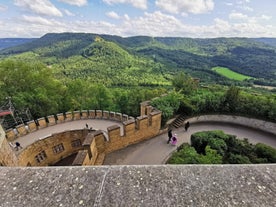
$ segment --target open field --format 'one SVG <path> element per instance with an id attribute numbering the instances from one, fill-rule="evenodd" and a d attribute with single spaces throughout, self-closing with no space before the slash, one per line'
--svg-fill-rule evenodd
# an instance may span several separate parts
<path id="1" fill-rule="evenodd" d="M 247 79 L 251 79 L 254 78 L 249 76 L 243 75 L 241 74 L 233 71 L 227 68 L 223 67 L 215 67 L 213 68 L 212 69 L 212 70 L 223 76 L 227 77 L 227 78 L 239 81 L 242 81 Z"/>

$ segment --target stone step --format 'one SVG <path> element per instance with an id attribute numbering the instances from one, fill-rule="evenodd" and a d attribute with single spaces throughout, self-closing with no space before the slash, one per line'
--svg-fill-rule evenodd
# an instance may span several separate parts
<path id="1" fill-rule="evenodd" d="M 173 127 L 178 128 L 184 124 L 185 119 L 186 119 L 184 114 L 181 114 L 177 119 L 176 118 L 172 124 Z"/>

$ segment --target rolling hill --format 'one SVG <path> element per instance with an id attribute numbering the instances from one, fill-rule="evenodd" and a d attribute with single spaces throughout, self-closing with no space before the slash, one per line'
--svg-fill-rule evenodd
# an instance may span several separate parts
<path id="1" fill-rule="evenodd" d="M 111 85 L 168 85 L 172 75 L 179 71 L 183 71 L 188 73 L 195 77 L 200 78 L 202 82 L 212 82 L 217 83 L 230 84 L 232 81 L 216 73 L 212 68 L 217 66 L 226 67 L 238 73 L 245 75 L 249 75 L 256 79 L 250 81 L 260 84 L 271 85 L 276 85 L 276 39 L 272 38 L 222 38 L 200 39 L 173 37 L 156 37 L 138 36 L 125 38 L 117 36 L 80 33 L 63 33 L 57 34 L 51 33 L 30 42 L 1 50 L 0 55 L 2 59 L 8 58 L 19 59 L 26 61 L 42 61 L 50 67 L 55 69 L 57 75 L 66 78 L 84 78 Z"/>
<path id="2" fill-rule="evenodd" d="M 30 42 L 36 39 L 34 38 L 0 38 L 0 50 L 7 48 L 12 47 L 26 43 Z"/>

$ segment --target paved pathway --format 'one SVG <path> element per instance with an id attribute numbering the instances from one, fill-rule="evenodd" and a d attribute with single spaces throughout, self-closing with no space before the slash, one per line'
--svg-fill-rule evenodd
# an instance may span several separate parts
<path id="1" fill-rule="evenodd" d="M 107 156 L 104 163 L 106 165 L 153 165 L 164 164 L 167 159 L 171 154 L 172 152 L 176 150 L 176 146 L 172 146 L 171 144 L 167 144 L 167 134 L 163 134 L 154 138 L 128 147 L 118 151 L 112 153 Z M 190 142 L 190 138 L 191 134 L 199 131 L 218 130 L 223 130 L 227 134 L 231 134 L 235 135 L 240 138 L 248 138 L 251 143 L 256 143 L 261 142 L 269 145 L 276 148 L 276 139 L 275 135 L 270 134 L 250 128 L 234 125 L 215 123 L 199 123 L 195 124 L 192 124 L 187 133 L 183 127 L 174 130 L 173 133 L 176 133 L 178 138 L 178 146 L 185 142 Z"/>
<path id="2" fill-rule="evenodd" d="M 165 133 L 149 140 L 136 144 L 109 154 L 106 158 L 104 164 L 109 165 L 132 165 L 147 164 L 152 165 L 164 163 L 169 156 L 177 147 L 166 143 L 167 141 L 167 133 Z M 250 128 L 233 125 L 216 123 L 204 123 L 192 124 L 187 133 L 182 126 L 172 132 L 178 135 L 178 146 L 185 142 L 190 142 L 190 137 L 192 133 L 200 131 L 216 130 L 214 129 L 222 130 L 226 133 L 235 135 L 240 138 L 248 138 L 250 142 L 255 143 L 261 142 L 276 148 L 276 139 L 275 135 L 270 134 Z M 67 122 L 48 127 L 31 133 L 19 138 L 16 140 L 22 145 L 23 149 L 41 138 L 46 137 L 54 133 L 76 129 L 81 129 L 85 128 L 86 122 L 92 128 L 106 131 L 109 126 L 116 124 L 122 127 L 121 123 L 116 121 L 95 119 L 90 119 L 86 120 L 80 120 Z M 21 148 L 18 153 L 22 150 Z"/>

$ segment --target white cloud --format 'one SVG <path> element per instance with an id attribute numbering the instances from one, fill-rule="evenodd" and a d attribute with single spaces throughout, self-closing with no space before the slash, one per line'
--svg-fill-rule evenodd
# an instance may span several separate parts
<path id="1" fill-rule="evenodd" d="M 66 9 L 63 9 L 64 13 L 68 16 L 75 16 L 75 14 Z"/>
<path id="2" fill-rule="evenodd" d="M 87 0 L 60 0 L 58 1 L 63 2 L 71 5 L 75 5 L 80 7 L 86 5 L 87 4 Z"/>
<path id="3" fill-rule="evenodd" d="M 248 16 L 244 14 L 235 12 L 233 12 L 229 14 L 229 19 L 238 20 L 248 20 Z"/>
<path id="4" fill-rule="evenodd" d="M 147 10 L 147 0 L 104 0 L 102 1 L 110 5 L 122 3 L 126 4 L 130 4 L 135 7 L 141 9 L 145 10 L 146 8 Z"/>
<path id="5" fill-rule="evenodd" d="M 225 5 L 229 6 L 233 6 L 233 3 L 229 2 L 226 2 Z"/>
<path id="6" fill-rule="evenodd" d="M 214 9 L 214 4 L 213 0 L 156 0 L 156 6 L 157 6 L 165 11 L 176 14 L 181 13 L 191 13 L 196 14 L 205 13 Z"/>
<path id="7" fill-rule="evenodd" d="M 248 11 L 252 12 L 255 10 L 253 8 L 248 6 L 248 5 L 250 2 L 250 0 L 240 0 L 242 1 L 238 1 L 237 4 L 239 6 L 236 6 L 240 9 L 245 10 L 243 11 Z"/>
<path id="8" fill-rule="evenodd" d="M 275 25 L 273 26 L 259 23 L 257 20 L 267 19 L 267 16 L 248 17 L 248 21 L 239 22 L 239 21 L 232 22 L 217 18 L 214 21 L 207 25 L 203 23 L 200 25 L 188 24 L 185 22 L 181 21 L 172 15 L 166 14 L 160 11 L 154 12 L 146 12 L 141 16 L 132 18 L 125 13 L 115 25 L 105 21 L 73 20 L 69 21 L 61 18 L 47 18 L 31 15 L 24 15 L 19 18 L 6 18 L 5 21 L 0 21 L 0 37 L 40 37 L 46 33 L 53 32 L 59 33 L 62 32 L 79 32 L 92 33 L 107 34 L 125 36 L 143 35 L 154 36 L 165 36 L 198 37 L 206 38 L 207 37 L 262 37 L 260 36 L 272 37 L 276 37 L 276 30 Z M 234 18 L 236 16 L 232 14 Z"/>
<path id="9" fill-rule="evenodd" d="M 42 25 L 49 26 L 61 26 L 63 25 L 59 22 L 58 21 L 49 19 L 43 18 L 39 16 L 31 16 L 23 15 L 22 18 L 22 20 L 30 24 Z"/>
<path id="10" fill-rule="evenodd" d="M 252 8 L 247 6 L 243 6 L 242 8 L 243 10 L 253 12 L 255 10 Z"/>
<path id="11" fill-rule="evenodd" d="M 105 14 L 107 15 L 107 16 L 114 19 L 120 19 L 120 17 L 116 12 L 112 11 Z"/>
<path id="12" fill-rule="evenodd" d="M 179 20 L 174 17 L 170 15 L 163 14 L 163 13 L 159 11 L 155 11 L 157 12 L 151 13 L 145 12 L 144 16 L 143 17 L 139 17 L 132 19 L 126 19 L 122 25 L 121 24 L 121 28 L 123 31 L 127 36 L 131 35 L 142 35 L 159 36 L 165 34 L 172 36 L 179 34 L 182 29 L 186 29 L 184 27 Z"/>
<path id="13" fill-rule="evenodd" d="M 269 20 L 273 18 L 270 16 L 265 15 L 261 15 L 261 17 L 260 18 L 264 20 Z"/>
<path id="14" fill-rule="evenodd" d="M 130 16 L 129 18 L 128 14 L 124 14 L 124 19 L 128 21 L 130 20 Z"/>
<path id="15" fill-rule="evenodd" d="M 3 12 L 7 10 L 9 8 L 7 6 L 3 5 L 0 4 L 0 11 Z"/>
<path id="16" fill-rule="evenodd" d="M 56 8 L 49 0 L 14 0 L 14 3 L 15 5 L 31 11 L 37 14 L 52 16 L 57 16 L 61 17 L 62 15 L 61 11 Z"/>

